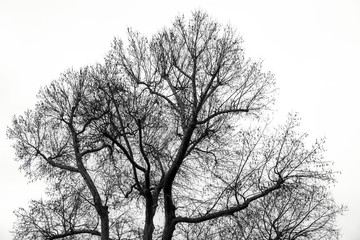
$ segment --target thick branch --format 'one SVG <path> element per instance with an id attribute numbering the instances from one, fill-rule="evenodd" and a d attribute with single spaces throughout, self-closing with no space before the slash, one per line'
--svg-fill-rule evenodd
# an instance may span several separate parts
<path id="1" fill-rule="evenodd" d="M 146 163 L 147 167 L 145 174 L 145 182 L 146 186 L 145 186 L 148 193 L 149 195 L 150 193 L 150 175 L 151 165 L 147 155 L 145 152 L 143 145 L 142 132 L 141 120 L 138 120 L 137 122 L 139 130 L 139 146 L 141 154 L 143 157 Z"/>
<path id="2" fill-rule="evenodd" d="M 246 199 L 243 204 L 226 209 L 222 210 L 202 216 L 192 218 L 184 217 L 177 217 L 175 220 L 176 223 L 182 222 L 189 223 L 198 223 L 217 218 L 234 214 L 236 212 L 238 212 L 248 207 L 250 203 L 260 198 L 264 197 L 270 193 L 276 190 L 281 188 L 281 187 L 285 180 L 279 179 L 275 185 L 253 196 Z"/>
<path id="3" fill-rule="evenodd" d="M 60 234 L 54 235 L 50 237 L 47 238 L 47 240 L 61 239 L 66 237 L 81 234 L 90 234 L 96 236 L 101 236 L 101 234 L 100 232 L 96 230 L 84 229 L 81 229 L 77 230 L 71 230 L 71 231 Z"/>
<path id="4" fill-rule="evenodd" d="M 52 159 L 54 159 L 61 156 L 49 157 L 47 157 L 37 149 L 36 150 L 38 155 L 39 155 L 49 164 L 54 167 L 56 167 L 65 170 L 73 172 L 79 172 L 79 169 L 74 167 L 59 163 L 56 162 Z"/>
<path id="5" fill-rule="evenodd" d="M 104 144 L 99 147 L 91 149 L 86 150 L 82 152 L 81 151 L 81 156 L 85 156 L 84 155 L 96 152 L 98 152 L 107 147 L 111 147 L 109 145 L 105 144 Z"/>

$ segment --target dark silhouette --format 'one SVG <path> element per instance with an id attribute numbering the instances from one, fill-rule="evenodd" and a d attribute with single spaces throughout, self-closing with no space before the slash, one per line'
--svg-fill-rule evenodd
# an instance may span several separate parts
<path id="1" fill-rule="evenodd" d="M 272 131 L 262 124 L 264 111 L 269 109 L 274 99 L 274 79 L 272 74 L 263 72 L 260 63 L 245 58 L 240 39 L 231 27 L 220 25 L 203 12 L 197 10 L 189 21 L 179 16 L 170 28 L 166 28 L 149 39 L 129 30 L 128 46 L 116 39 L 103 64 L 83 68 L 79 71 L 69 70 L 51 84 L 40 91 L 37 107 L 15 118 L 7 134 L 14 140 L 17 158 L 22 168 L 31 179 L 44 178 L 49 184 L 49 200 L 32 201 L 29 208 L 16 211 L 18 221 L 15 226 L 15 238 L 20 239 L 131 239 L 266 239 L 300 239 L 302 229 L 311 223 L 305 236 L 323 235 L 328 239 L 338 236 L 332 220 L 343 210 L 334 204 L 329 196 L 320 200 L 309 190 L 311 185 L 321 189 L 334 180 L 332 171 L 322 157 L 322 143 L 318 142 L 307 148 L 304 143 L 306 137 L 296 132 L 298 121 L 294 115 L 282 126 Z M 293 209 L 294 203 L 300 207 Z M 316 217 L 328 213 L 326 217 Z"/>

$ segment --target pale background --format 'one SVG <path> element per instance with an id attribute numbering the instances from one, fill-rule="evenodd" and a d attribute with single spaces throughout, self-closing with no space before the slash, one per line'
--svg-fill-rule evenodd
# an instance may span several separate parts
<path id="1" fill-rule="evenodd" d="M 101 62 L 115 36 L 124 38 L 127 27 L 132 27 L 136 30 L 149 35 L 170 24 L 177 14 L 190 15 L 191 11 L 201 9 L 206 11 L 219 22 L 232 24 L 243 37 L 246 55 L 256 59 L 263 59 L 265 69 L 273 72 L 276 76 L 279 92 L 275 108 L 279 110 L 275 114 L 277 119 L 284 119 L 288 111 L 298 111 L 302 119 L 302 129 L 310 133 L 311 138 L 327 137 L 327 149 L 326 158 L 335 162 L 335 168 L 342 172 L 334 191 L 337 201 L 348 205 L 349 211 L 338 221 L 343 233 L 342 240 L 360 240 L 360 234 L 360 175 L 359 142 L 360 130 L 359 95 L 360 79 L 360 1 L 341 0 L 335 1 L 330 0 L 274 1 L 267 0 L 229 1 L 224 0 L 208 1 L 98 1 L 34 0 L 30 1 L 8 0 L 0 0 L 0 176 L 0 240 L 10 240 L 12 225 L 15 218 L 11 211 L 21 206 L 25 207 L 31 198 L 40 198 L 43 194 L 43 185 L 39 183 L 28 183 L 14 161 L 14 152 L 5 133 L 13 115 L 20 114 L 28 108 L 32 108 L 36 100 L 36 94 L 40 87 L 47 84 L 68 68 Z"/>

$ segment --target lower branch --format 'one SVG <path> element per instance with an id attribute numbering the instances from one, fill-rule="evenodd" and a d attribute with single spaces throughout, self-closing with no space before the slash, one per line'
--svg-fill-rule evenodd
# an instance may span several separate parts
<path id="1" fill-rule="evenodd" d="M 84 229 L 81 229 L 77 230 L 71 230 L 71 231 L 60 234 L 54 235 L 50 237 L 46 238 L 47 240 L 60 239 L 70 236 L 82 234 L 90 234 L 96 236 L 101 236 L 101 234 L 100 232 L 96 230 Z"/>
<path id="2" fill-rule="evenodd" d="M 182 222 L 187 223 L 198 223 L 217 218 L 234 214 L 236 212 L 238 212 L 248 207 L 250 203 L 258 199 L 263 197 L 276 190 L 281 188 L 285 180 L 281 179 L 279 179 L 274 186 L 270 187 L 263 191 L 253 196 L 246 199 L 242 204 L 226 209 L 211 213 L 207 214 L 206 215 L 192 218 L 184 217 L 176 217 L 175 220 L 176 223 Z"/>

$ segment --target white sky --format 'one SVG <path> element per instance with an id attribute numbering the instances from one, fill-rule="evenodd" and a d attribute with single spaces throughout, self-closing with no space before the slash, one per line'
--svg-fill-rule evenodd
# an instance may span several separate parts
<path id="1" fill-rule="evenodd" d="M 10 0 L 0 0 L 0 197 L 0 240 L 11 240 L 9 232 L 15 219 L 11 211 L 21 206 L 25 207 L 31 198 L 39 198 L 42 194 L 42 184 L 28 184 L 23 173 L 19 173 L 17 164 L 14 160 L 14 152 L 10 145 L 5 133 L 13 115 L 21 113 L 34 105 L 37 92 L 41 86 L 47 84 L 68 68 L 75 68 L 101 61 L 108 50 L 114 36 L 125 36 L 127 26 L 149 35 L 155 32 L 165 25 L 170 25 L 175 16 L 183 13 L 188 16 L 195 9 L 203 9 L 220 22 L 232 24 L 243 37 L 247 56 L 257 59 L 264 59 L 264 68 L 274 73 L 280 90 L 276 106 L 278 110 L 277 117 L 284 119 L 288 111 L 296 111 L 300 113 L 303 129 L 310 133 L 312 138 L 325 136 L 327 140 L 327 159 L 335 161 L 335 168 L 341 171 L 334 193 L 337 201 L 348 205 L 349 211 L 338 220 L 343 233 L 342 240 L 360 240 L 360 193 L 358 185 L 360 181 L 359 137 L 360 133 L 359 92 L 360 82 L 360 1 L 356 0 L 312 0 L 292 1 L 288 0 L 204 1 L 197 0 L 175 1 L 106 1 L 34 0 L 30 1 Z"/>

